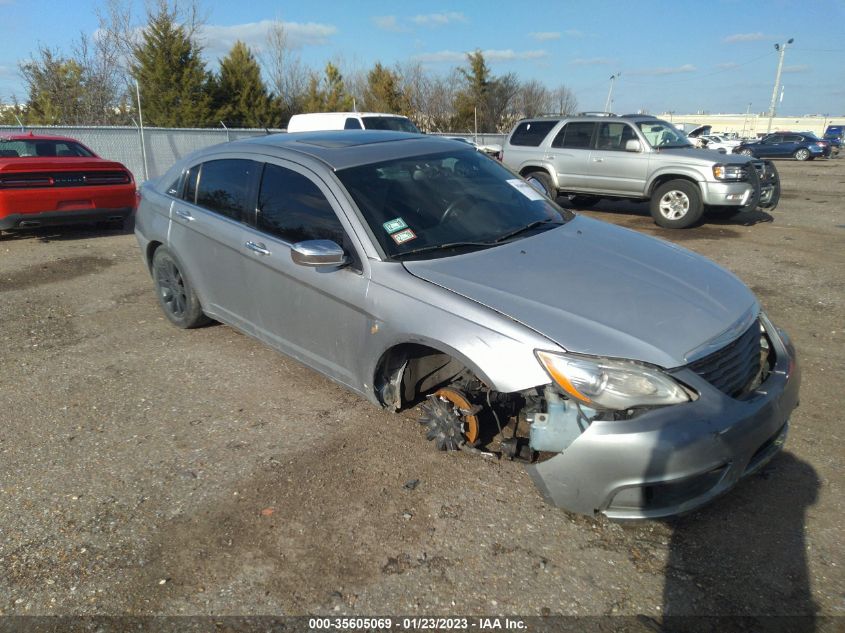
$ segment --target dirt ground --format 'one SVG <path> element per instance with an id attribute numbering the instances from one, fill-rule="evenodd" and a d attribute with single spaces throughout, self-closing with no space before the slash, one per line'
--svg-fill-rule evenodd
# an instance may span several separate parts
<path id="1" fill-rule="evenodd" d="M 574 516 L 545 505 L 520 464 L 463 453 L 437 453 L 426 441 L 413 411 L 397 415 L 383 412 L 313 372 L 224 325 L 180 332 L 163 318 L 132 234 L 86 228 L 31 231 L 0 237 L 0 614 L 519 614 L 523 615 L 682 614 L 818 614 L 845 616 L 845 560 L 843 556 L 843 370 L 845 366 L 845 159 L 805 163 L 779 162 L 785 194 L 777 211 L 711 219 L 695 229 L 669 232 L 654 226 L 643 204 L 604 203 L 587 214 L 681 244 L 729 268 L 754 289 L 772 319 L 794 337 L 803 370 L 802 394 L 785 451 L 759 474 L 707 508 L 675 521 L 620 524 Z"/>

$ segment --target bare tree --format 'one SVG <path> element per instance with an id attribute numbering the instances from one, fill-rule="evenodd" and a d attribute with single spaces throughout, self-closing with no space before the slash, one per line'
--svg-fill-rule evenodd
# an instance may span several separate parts
<path id="1" fill-rule="evenodd" d="M 578 101 L 576 96 L 566 85 L 561 85 L 552 91 L 551 96 L 551 104 L 553 111 L 558 114 L 565 115 L 576 113 L 578 106 Z"/>
<path id="2" fill-rule="evenodd" d="M 400 78 L 402 91 L 407 97 L 409 102 L 410 116 L 417 124 L 421 130 L 429 132 L 445 132 L 452 131 L 452 122 L 454 118 L 456 89 L 460 84 L 456 69 L 448 76 L 438 76 L 427 73 L 420 63 L 402 65 L 397 68 Z"/>
<path id="3" fill-rule="evenodd" d="M 279 100 L 281 105 L 283 123 L 292 115 L 301 110 L 308 90 L 310 71 L 303 63 L 300 56 L 291 44 L 283 22 L 275 20 L 269 28 L 266 43 L 266 49 L 261 58 L 267 74 L 271 89 Z"/>
<path id="4" fill-rule="evenodd" d="M 521 84 L 518 95 L 515 100 L 515 110 L 518 110 L 518 117 L 534 117 L 551 111 L 552 94 L 544 84 L 536 80 L 531 80 Z"/>

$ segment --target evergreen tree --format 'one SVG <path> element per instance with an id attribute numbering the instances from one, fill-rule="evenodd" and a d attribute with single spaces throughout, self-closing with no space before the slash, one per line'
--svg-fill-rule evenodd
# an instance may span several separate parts
<path id="1" fill-rule="evenodd" d="M 407 115 L 411 113 L 410 102 L 401 87 L 401 79 L 398 74 L 386 68 L 381 63 L 377 63 L 367 75 L 367 82 L 362 101 L 362 108 L 368 111 L 401 114 Z"/>
<path id="2" fill-rule="evenodd" d="M 75 60 L 62 57 L 50 49 L 42 48 L 39 53 L 39 59 L 33 59 L 20 65 L 21 72 L 25 79 L 28 87 L 28 100 L 26 108 L 27 120 L 29 124 L 70 125 L 83 123 L 81 114 L 84 89 L 84 70 Z"/>
<path id="3" fill-rule="evenodd" d="M 277 126 L 280 114 L 274 104 L 261 77 L 260 67 L 248 47 L 242 41 L 237 41 L 228 54 L 221 62 L 219 75 L 215 84 L 215 104 L 216 118 L 225 122 L 227 126 L 248 127 L 266 127 Z"/>
<path id="4" fill-rule="evenodd" d="M 139 83 L 141 93 L 144 121 L 150 125 L 169 127 L 191 127 L 207 125 L 212 122 L 211 111 L 210 79 L 201 56 L 201 49 L 181 24 L 177 24 L 177 14 L 170 10 L 165 0 L 160 0 L 154 13 L 150 13 L 139 44 L 133 47 L 132 74 Z"/>
<path id="5" fill-rule="evenodd" d="M 509 125 L 510 121 L 504 118 L 519 90 L 519 84 L 514 74 L 497 77 L 492 75 L 480 50 L 467 54 L 468 68 L 460 68 L 459 72 L 463 80 L 464 86 L 456 96 L 455 108 L 456 112 L 453 126 L 455 130 L 473 130 L 477 113 L 478 132 L 493 132 Z"/>
<path id="6" fill-rule="evenodd" d="M 343 78 L 338 68 L 330 62 L 325 67 L 325 75 L 322 81 L 314 74 L 310 77 L 304 100 L 303 108 L 304 112 L 328 112 L 351 111 L 353 107 L 353 100 L 346 90 Z"/>

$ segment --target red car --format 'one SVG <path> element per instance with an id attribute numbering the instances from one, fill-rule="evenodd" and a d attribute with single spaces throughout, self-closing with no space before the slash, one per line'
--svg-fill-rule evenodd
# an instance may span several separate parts
<path id="1" fill-rule="evenodd" d="M 136 205 L 136 186 L 131 172 L 121 163 L 103 159 L 78 141 L 65 137 L 35 135 L 31 133 L 0 137 L 0 230 L 97 221 L 122 222 L 131 216 Z"/>

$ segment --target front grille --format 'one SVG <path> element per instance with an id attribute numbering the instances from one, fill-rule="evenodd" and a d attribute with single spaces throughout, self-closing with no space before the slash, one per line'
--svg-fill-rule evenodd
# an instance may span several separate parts
<path id="1" fill-rule="evenodd" d="M 689 368 L 718 389 L 732 397 L 741 396 L 754 381 L 761 369 L 761 330 L 759 322 L 755 320 L 745 333 L 724 347 L 690 364 Z"/>
<path id="2" fill-rule="evenodd" d="M 131 179 L 126 171 L 82 171 L 80 172 L 52 172 L 20 173 L 0 175 L 0 188 L 33 188 L 56 187 L 72 187 L 128 184 Z"/>

